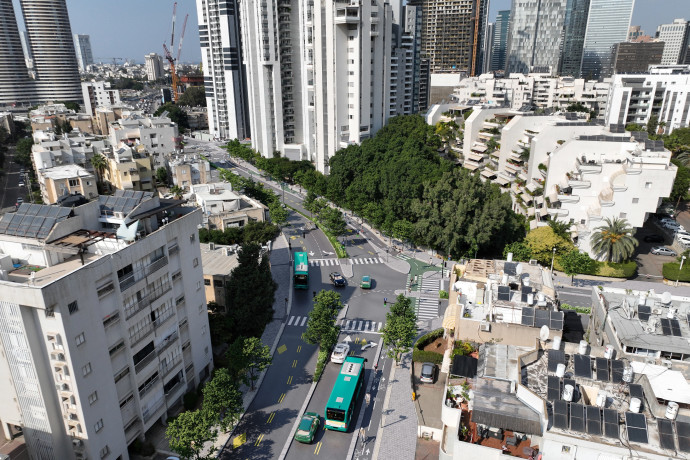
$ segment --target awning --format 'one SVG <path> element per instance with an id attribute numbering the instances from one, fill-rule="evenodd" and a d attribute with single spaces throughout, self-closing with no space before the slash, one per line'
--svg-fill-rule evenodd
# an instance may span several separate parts
<path id="1" fill-rule="evenodd" d="M 534 216 L 535 214 L 535 209 L 532 207 L 530 207 L 527 211 L 527 215 L 530 216 Z"/>
<path id="2" fill-rule="evenodd" d="M 527 184 L 526 189 L 533 193 L 538 187 L 534 182 L 530 182 L 532 183 Z"/>
<path id="3" fill-rule="evenodd" d="M 477 378 L 473 388 L 474 396 L 474 406 L 471 416 L 472 422 L 503 429 L 534 435 L 541 435 L 542 431 L 539 414 L 518 399 L 516 395 L 510 392 L 511 382 L 500 380 L 484 378 Z"/>
<path id="4" fill-rule="evenodd" d="M 525 181 L 527 181 L 529 180 L 525 173 L 522 170 L 518 175 L 519 178 Z"/>
<path id="5" fill-rule="evenodd" d="M 442 326 L 446 329 L 455 329 L 458 308 L 458 304 L 452 303 L 454 304 L 449 304 L 445 311 Z"/>
<path id="6" fill-rule="evenodd" d="M 482 170 L 481 175 L 482 176 L 488 179 L 496 177 L 496 172 L 490 169 L 486 168 L 487 169 Z"/>
<path id="7" fill-rule="evenodd" d="M 479 165 L 474 164 L 466 161 L 463 166 L 465 168 L 472 171 L 478 169 Z"/>
<path id="8" fill-rule="evenodd" d="M 481 143 L 475 142 L 472 147 L 472 151 L 473 150 L 480 152 L 484 152 L 487 150 L 487 146 L 485 144 Z"/>
<path id="9" fill-rule="evenodd" d="M 481 154 L 472 152 L 466 156 L 467 159 L 473 161 L 477 162 L 481 162 L 484 158 L 485 157 Z"/>
<path id="10" fill-rule="evenodd" d="M 502 176 L 499 175 L 493 182 L 503 186 L 507 185 L 507 184 L 511 181 L 506 178 Z"/>
<path id="11" fill-rule="evenodd" d="M 543 204 L 544 200 L 542 196 L 540 195 L 535 197 L 535 202 L 536 204 L 541 206 Z"/>

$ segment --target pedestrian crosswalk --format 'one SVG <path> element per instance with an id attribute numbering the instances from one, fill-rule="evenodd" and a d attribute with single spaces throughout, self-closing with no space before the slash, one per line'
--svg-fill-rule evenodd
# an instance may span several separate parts
<path id="1" fill-rule="evenodd" d="M 421 284 L 421 289 L 422 295 L 429 293 L 434 293 L 438 294 L 440 284 L 440 280 L 436 279 L 423 278 Z"/>
<path id="2" fill-rule="evenodd" d="M 361 332 L 376 333 L 380 333 L 383 326 L 382 322 L 371 321 L 365 320 L 355 320 L 341 319 L 338 324 L 341 328 L 341 332 Z"/>
<path id="3" fill-rule="evenodd" d="M 372 264 L 383 263 L 383 260 L 378 257 L 369 257 L 365 258 L 354 258 L 350 259 L 353 264 Z"/>
<path id="4" fill-rule="evenodd" d="M 363 257 L 359 258 L 353 258 L 348 260 L 353 264 L 376 264 L 385 262 L 381 258 L 377 257 Z M 309 266 L 332 266 L 339 265 L 340 263 L 339 259 L 313 259 L 309 260 Z"/>
<path id="5" fill-rule="evenodd" d="M 426 321 L 435 318 L 439 316 L 439 304 L 437 298 L 429 298 L 423 297 L 418 299 L 416 309 L 417 321 Z"/>
<path id="6" fill-rule="evenodd" d="M 313 259 L 309 260 L 309 265 L 312 266 L 330 266 L 339 265 L 339 260 L 337 259 Z"/>
<path id="7" fill-rule="evenodd" d="M 306 324 L 308 320 L 308 316 L 294 316 L 294 315 L 290 317 L 288 321 L 287 326 L 292 326 L 301 327 L 306 326 Z"/>
<path id="8" fill-rule="evenodd" d="M 407 255 L 403 253 L 401 253 L 395 256 L 395 257 L 402 260 L 408 260 L 412 259 L 412 257 Z"/>

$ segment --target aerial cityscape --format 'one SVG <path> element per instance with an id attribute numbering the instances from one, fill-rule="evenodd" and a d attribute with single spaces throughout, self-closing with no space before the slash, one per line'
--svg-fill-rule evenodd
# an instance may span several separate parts
<path id="1" fill-rule="evenodd" d="M 0 0 L 0 460 L 181 460 L 240 459 L 447 460 L 519 458 L 577 460 L 690 459 L 690 5 L 684 0 L 237 0 L 88 2 L 84 0 Z"/>

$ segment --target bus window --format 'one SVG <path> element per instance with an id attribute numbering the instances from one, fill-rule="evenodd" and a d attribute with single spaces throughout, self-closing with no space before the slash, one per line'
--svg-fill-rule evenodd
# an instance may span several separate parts
<path id="1" fill-rule="evenodd" d="M 340 421 L 344 421 L 345 419 L 345 412 L 341 410 L 337 409 L 327 409 L 327 418 L 333 420 Z"/>

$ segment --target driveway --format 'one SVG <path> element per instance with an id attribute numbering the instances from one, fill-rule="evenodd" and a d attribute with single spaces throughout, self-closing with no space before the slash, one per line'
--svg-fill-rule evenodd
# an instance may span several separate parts
<path id="1" fill-rule="evenodd" d="M 656 246 L 662 246 L 671 247 L 672 241 L 672 234 L 667 230 L 658 225 L 658 220 L 652 216 L 645 222 L 644 226 L 637 231 L 636 236 L 639 241 L 639 245 L 636 251 L 635 260 L 638 264 L 638 274 L 637 279 L 655 279 L 659 280 L 663 277 L 662 272 L 663 264 L 676 260 L 672 257 L 651 254 L 651 249 Z M 665 240 L 664 243 L 648 243 L 644 241 L 644 237 L 650 235 L 663 235 Z M 685 212 L 687 218 L 690 225 L 690 213 Z"/>
<path id="2" fill-rule="evenodd" d="M 415 362 L 413 366 L 413 374 L 412 376 L 416 390 L 415 406 L 419 425 L 433 428 L 442 429 L 443 425 L 441 418 L 441 409 L 444 399 L 444 391 L 447 374 L 440 372 L 438 366 L 434 383 L 422 383 L 420 379 L 422 363 Z"/>

